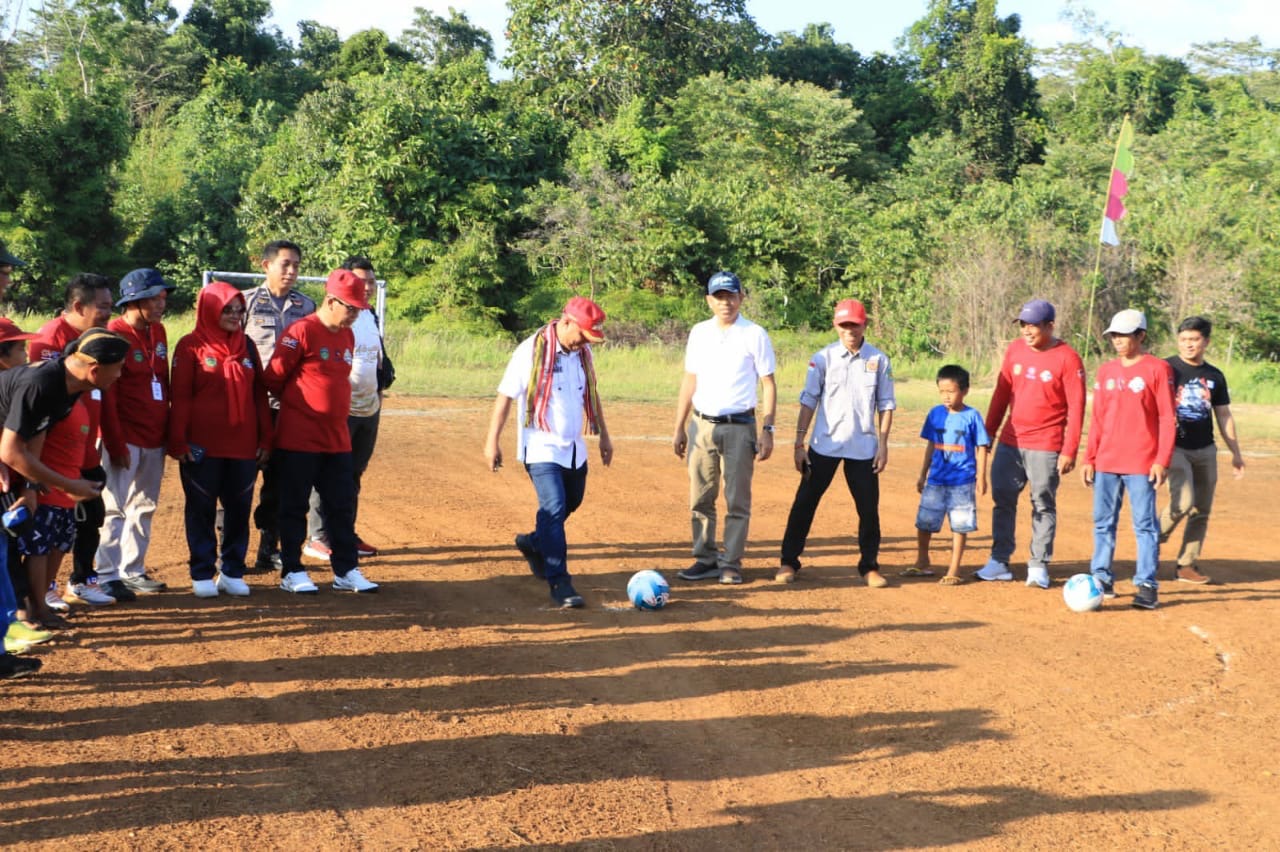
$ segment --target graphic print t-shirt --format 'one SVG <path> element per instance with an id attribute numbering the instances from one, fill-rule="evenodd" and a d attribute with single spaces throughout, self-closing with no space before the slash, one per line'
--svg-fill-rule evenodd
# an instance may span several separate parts
<path id="1" fill-rule="evenodd" d="M 1176 446 L 1187 450 L 1201 449 L 1214 443 L 1213 413 L 1214 407 L 1231 404 L 1225 378 L 1221 371 L 1206 362 L 1199 365 L 1189 364 L 1176 355 L 1167 359 L 1174 373 L 1175 383 L 1175 403 L 1177 422 Z"/>
<path id="2" fill-rule="evenodd" d="M 959 412 L 953 412 L 944 405 L 937 405 L 929 412 L 921 432 L 921 437 L 932 442 L 935 446 L 928 477 L 928 484 L 943 486 L 962 485 L 975 482 L 977 478 L 976 449 L 991 443 L 981 414 L 974 407 L 966 406 Z"/>

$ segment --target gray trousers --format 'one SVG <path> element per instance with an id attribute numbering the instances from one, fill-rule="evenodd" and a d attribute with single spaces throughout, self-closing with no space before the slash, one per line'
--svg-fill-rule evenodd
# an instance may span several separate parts
<path id="1" fill-rule="evenodd" d="M 1160 516 L 1160 542 L 1167 541 L 1184 517 L 1186 522 L 1176 564 L 1180 567 L 1194 566 L 1198 561 L 1205 537 L 1217 482 L 1217 446 L 1213 444 L 1203 448 L 1191 450 L 1175 447 L 1168 473 L 1169 501 Z"/>
<path id="2" fill-rule="evenodd" d="M 756 450 L 756 428 L 754 424 L 715 424 L 702 420 L 696 416 L 691 417 L 688 429 L 688 461 L 690 480 L 690 502 L 692 521 L 692 553 L 698 563 L 740 569 L 747 539 L 751 508 L 751 486 Z M 719 551 L 716 544 L 716 503 L 723 475 L 726 509 L 724 526 L 723 551 Z"/>
<path id="3" fill-rule="evenodd" d="M 1028 564 L 1047 567 L 1052 560 L 1057 518 L 1056 511 L 1056 493 L 1060 479 L 1057 467 L 1059 453 L 1051 451 L 1023 450 L 998 442 L 990 470 L 990 483 L 993 502 L 991 559 L 1009 564 L 1016 545 L 1016 526 L 1017 504 L 1021 491 L 1029 486 L 1032 514 L 1031 540 Z"/>

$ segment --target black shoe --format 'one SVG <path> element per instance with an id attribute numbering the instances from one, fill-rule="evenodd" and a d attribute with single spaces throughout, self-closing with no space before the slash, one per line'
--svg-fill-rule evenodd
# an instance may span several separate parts
<path id="1" fill-rule="evenodd" d="M 1134 598 L 1131 603 L 1132 607 L 1141 609 L 1152 610 L 1156 609 L 1158 605 L 1157 589 L 1151 586 L 1143 585 L 1138 587 Z"/>
<path id="2" fill-rule="evenodd" d="M 168 588 L 165 583 L 151 579 L 144 574 L 136 577 L 125 577 L 122 582 L 129 588 L 136 593 L 145 594 L 153 594 L 163 591 Z"/>
<path id="3" fill-rule="evenodd" d="M 1115 599 L 1117 596 L 1114 588 L 1114 584 L 1099 580 L 1097 581 L 1102 591 L 1104 599 Z"/>
<path id="4" fill-rule="evenodd" d="M 132 602 L 136 600 L 136 593 L 121 580 L 113 580 L 99 584 L 99 588 L 106 594 L 113 598 L 118 602 Z"/>
<path id="5" fill-rule="evenodd" d="M 568 577 L 559 580 L 551 585 L 550 594 L 553 602 L 562 608 L 579 608 L 584 606 L 584 600 L 574 589 Z"/>
<path id="6" fill-rule="evenodd" d="M 720 567 L 716 564 L 707 564 L 696 562 L 693 565 L 677 574 L 680 579 L 688 581 L 697 581 L 707 579 L 719 579 L 720 575 Z"/>
<path id="7" fill-rule="evenodd" d="M 264 541 L 262 546 L 260 546 L 253 566 L 256 572 L 265 573 L 271 573 L 282 572 L 283 568 L 282 558 L 279 550 L 275 549 L 274 542 Z"/>
<path id="8" fill-rule="evenodd" d="M 19 657 L 12 654 L 0 654 L 0 679 L 9 679 L 21 677 L 33 674 L 41 668 L 42 662 L 39 658 L 31 657 Z"/>
<path id="9" fill-rule="evenodd" d="M 531 534 L 516 534 L 515 539 L 515 545 L 527 562 L 532 574 L 539 579 L 545 579 L 545 563 L 542 555 L 533 544 Z"/>

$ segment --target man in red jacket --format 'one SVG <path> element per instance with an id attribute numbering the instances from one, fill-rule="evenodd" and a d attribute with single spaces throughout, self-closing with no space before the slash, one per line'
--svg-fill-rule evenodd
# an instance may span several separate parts
<path id="1" fill-rule="evenodd" d="M 123 308 L 122 315 L 110 321 L 107 328 L 125 338 L 130 345 L 121 378 L 103 400 L 101 429 L 109 463 L 104 491 L 105 519 L 96 560 L 101 587 L 119 601 L 124 588 L 141 594 L 163 591 L 166 585 L 147 576 L 145 561 L 152 522 L 163 476 L 169 405 L 169 363 L 166 331 L 162 323 L 168 292 L 175 288 L 153 268 L 131 270 L 120 282 L 120 297 L 115 306 Z"/>
<path id="2" fill-rule="evenodd" d="M 355 488 L 348 416 L 351 399 L 350 372 L 356 343 L 351 327 L 361 310 L 369 310 L 364 282 L 349 270 L 339 268 L 328 275 L 325 298 L 314 313 L 291 324 L 283 333 L 264 372 L 265 387 L 280 400 L 273 457 L 279 484 L 279 527 L 282 567 L 281 589 L 297 594 L 316 594 L 318 589 L 300 563 L 306 534 L 310 492 L 314 486 L 326 508 L 326 523 L 334 575 L 333 588 L 338 591 L 375 592 L 379 586 L 364 578 L 357 565 L 357 547 L 354 526 Z"/>
<path id="3" fill-rule="evenodd" d="M 80 273 L 71 278 L 66 287 L 63 312 L 42 326 L 29 345 L 29 358 L 32 363 L 60 359 L 67 344 L 91 328 L 105 328 L 111 317 L 113 303 L 111 278 L 93 273 Z M 100 542 L 99 531 L 105 517 L 104 504 L 101 495 L 81 502 L 77 512 L 72 568 L 67 600 L 98 606 L 114 604 L 117 600 L 130 601 L 135 600 L 135 593 L 122 583 L 117 586 L 118 599 L 109 595 L 101 587 L 93 562 Z M 103 392 L 95 388 L 82 396 L 89 415 L 89 434 L 81 472 L 82 478 L 102 483 L 106 480 L 99 443 Z"/>
<path id="4" fill-rule="evenodd" d="M 1017 504 L 1021 491 L 1029 486 L 1032 511 L 1030 542 L 1026 584 L 1046 589 L 1050 586 L 1048 567 L 1052 559 L 1056 527 L 1056 494 L 1061 477 L 1074 469 L 1082 431 L 1086 395 L 1083 363 L 1071 346 L 1054 336 L 1055 307 L 1045 300 L 1033 300 L 1023 305 L 1017 318 L 1022 336 L 1008 345 L 984 423 L 989 436 L 999 436 L 991 466 L 992 522 L 992 547 L 989 560 L 976 576 L 987 581 L 1009 581 L 1014 577 L 1008 567 L 1015 547 Z"/>
<path id="5" fill-rule="evenodd" d="M 1083 483 L 1094 488 L 1094 546 L 1090 569 L 1108 598 L 1115 598 L 1112 564 L 1119 514 L 1124 493 L 1129 494 L 1132 523 L 1137 543 L 1134 608 L 1156 609 L 1159 523 L 1156 508 L 1156 490 L 1164 483 L 1175 445 L 1176 419 L 1173 396 L 1174 376 L 1169 363 L 1144 352 L 1147 322 L 1141 311 L 1129 309 L 1116 314 L 1105 332 L 1118 357 L 1102 365 L 1097 372 L 1085 465 L 1081 468 Z"/>

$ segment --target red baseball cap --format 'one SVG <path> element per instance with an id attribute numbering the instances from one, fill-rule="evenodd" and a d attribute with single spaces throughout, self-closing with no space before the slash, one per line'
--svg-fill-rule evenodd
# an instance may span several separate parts
<path id="1" fill-rule="evenodd" d="M 12 320 L 6 317 L 0 317 L 0 343 L 5 342 L 24 340 L 29 340 L 35 338 L 36 334 L 23 332 Z"/>
<path id="2" fill-rule="evenodd" d="M 346 304 L 362 310 L 368 310 L 372 307 L 366 300 L 366 285 L 364 280 L 355 275 L 351 270 L 343 269 L 335 269 L 327 277 L 325 289 L 326 294 L 333 297 Z"/>
<path id="3" fill-rule="evenodd" d="M 589 299 L 579 296 L 575 296 L 568 300 L 563 311 L 563 316 L 575 322 L 582 330 L 584 335 L 589 342 L 596 343 L 604 341 L 604 332 L 602 326 L 606 318 L 604 311 L 595 303 Z"/>
<path id="4" fill-rule="evenodd" d="M 833 322 L 833 326 L 838 326 L 844 323 L 855 323 L 861 325 L 865 325 L 867 321 L 867 316 L 865 308 L 861 302 L 855 299 L 846 299 L 839 302 L 835 308 Z"/>

